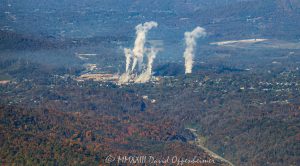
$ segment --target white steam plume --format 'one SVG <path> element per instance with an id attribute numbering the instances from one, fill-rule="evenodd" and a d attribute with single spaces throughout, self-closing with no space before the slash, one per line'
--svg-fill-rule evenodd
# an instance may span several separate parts
<path id="1" fill-rule="evenodd" d="M 132 67 L 131 71 L 132 70 L 133 72 L 138 62 L 138 70 L 140 71 L 142 68 L 144 52 L 144 46 L 145 44 L 148 31 L 155 27 L 159 26 L 158 25 L 156 22 L 150 21 L 152 22 L 147 22 L 143 24 L 140 24 L 136 26 L 136 38 L 133 50 L 134 57 Z"/>
<path id="2" fill-rule="evenodd" d="M 148 61 L 147 68 L 143 73 L 139 75 L 137 79 L 134 81 L 137 83 L 145 83 L 149 81 L 151 79 L 152 75 L 152 71 L 154 59 L 155 59 L 157 54 L 159 50 L 160 49 L 154 48 L 153 47 L 149 50 L 148 57 Z"/>
<path id="3" fill-rule="evenodd" d="M 121 84 L 119 85 L 124 84 L 125 84 L 129 82 L 131 78 L 131 76 L 129 72 L 126 72 L 122 74 L 119 78 L 118 84 Z"/>
<path id="4" fill-rule="evenodd" d="M 192 73 L 192 71 L 194 60 L 193 61 L 195 52 L 194 52 L 196 45 L 197 47 L 196 39 L 200 37 L 204 37 L 206 36 L 206 32 L 204 28 L 200 27 L 196 27 L 192 32 L 185 32 L 185 36 L 186 48 L 184 53 L 185 63 L 185 74 Z"/>
<path id="5" fill-rule="evenodd" d="M 124 52 L 126 59 L 126 72 L 128 72 L 131 61 L 132 56 L 133 58 L 132 54 L 132 50 L 128 48 L 124 48 Z"/>

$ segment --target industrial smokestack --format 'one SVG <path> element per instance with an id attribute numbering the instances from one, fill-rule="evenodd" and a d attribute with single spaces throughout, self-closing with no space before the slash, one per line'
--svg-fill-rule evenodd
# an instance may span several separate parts
<path id="1" fill-rule="evenodd" d="M 132 54 L 132 50 L 128 48 L 124 48 L 124 52 L 126 59 L 126 72 L 128 72 L 131 61 L 132 56 L 133 58 Z"/>
<path id="2" fill-rule="evenodd" d="M 136 26 L 136 38 L 133 50 L 133 53 L 134 57 L 131 71 L 133 71 L 138 63 L 138 71 L 141 71 L 143 62 L 144 50 L 145 49 L 144 46 L 145 44 L 148 31 L 155 27 L 159 26 L 158 25 L 156 22 L 150 21 L 152 22 L 147 22 L 143 24 L 140 24 Z"/>
<path id="3" fill-rule="evenodd" d="M 152 75 L 153 63 L 159 50 L 159 49 L 152 47 L 151 47 L 148 53 L 148 59 L 147 68 L 143 73 L 139 75 L 137 79 L 136 78 L 135 83 L 145 83 L 149 81 L 151 79 Z"/>
<path id="4" fill-rule="evenodd" d="M 194 51 L 196 46 L 197 46 L 196 39 L 200 37 L 205 37 L 206 35 L 205 29 L 201 27 L 197 27 L 191 32 L 185 32 L 185 38 L 186 48 L 184 53 L 185 63 L 185 74 L 192 73 L 192 70 L 194 61 L 194 57 L 195 53 Z"/>

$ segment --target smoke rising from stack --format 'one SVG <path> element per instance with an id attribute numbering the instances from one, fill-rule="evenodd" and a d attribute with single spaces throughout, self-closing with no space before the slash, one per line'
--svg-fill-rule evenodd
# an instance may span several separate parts
<path id="1" fill-rule="evenodd" d="M 135 68 L 138 63 L 138 71 L 141 71 L 143 62 L 144 52 L 145 49 L 144 46 L 146 42 L 146 39 L 148 31 L 155 27 L 159 26 L 158 25 L 156 22 L 150 21 L 152 22 L 145 22 L 147 23 L 137 25 L 135 29 L 136 29 L 136 38 L 133 50 L 133 53 L 134 57 L 131 71 L 133 71 Z"/>
<path id="2" fill-rule="evenodd" d="M 126 59 L 126 72 L 128 72 L 131 61 L 132 56 L 133 58 L 132 54 L 132 50 L 128 48 L 124 48 L 124 52 Z"/>
<path id="3" fill-rule="evenodd" d="M 145 45 L 147 37 L 148 32 L 153 28 L 158 26 L 159 25 L 155 22 L 151 21 L 152 22 L 145 22 L 144 24 L 140 24 L 135 27 L 136 31 L 136 38 L 133 49 L 125 48 L 124 47 L 124 52 L 126 59 L 126 72 L 121 75 L 119 79 L 119 84 L 123 84 L 127 83 L 131 81 L 134 81 L 138 83 L 144 83 L 150 80 L 152 75 L 152 68 L 153 62 L 159 50 L 153 47 L 149 49 L 145 48 Z M 147 68 L 143 73 L 138 76 L 136 75 L 138 74 L 133 72 L 135 71 L 136 65 L 138 65 L 138 72 L 141 72 L 143 64 L 143 60 L 145 52 L 146 51 L 147 51 L 148 57 L 148 61 Z M 132 65 L 130 70 L 130 65 Z"/>
<path id="4" fill-rule="evenodd" d="M 153 63 L 159 50 L 159 49 L 152 47 L 151 47 L 148 53 L 148 58 L 147 67 L 145 71 L 141 74 L 138 77 L 135 81 L 135 83 L 145 83 L 149 81 L 150 81 L 150 80 L 152 76 Z"/>
<path id="5" fill-rule="evenodd" d="M 185 38 L 186 48 L 184 53 L 185 63 L 185 73 L 187 74 L 192 73 L 193 63 L 194 63 L 195 49 L 197 45 L 197 41 L 196 43 L 197 38 L 201 37 L 205 37 L 206 36 L 206 32 L 204 28 L 200 27 L 196 27 L 193 31 L 189 32 L 185 32 Z"/>

